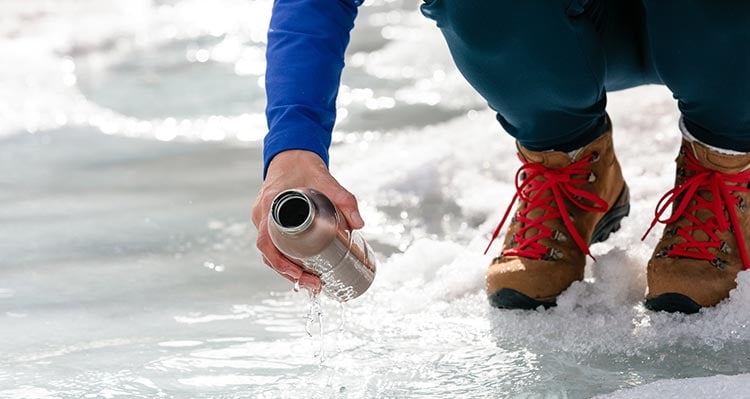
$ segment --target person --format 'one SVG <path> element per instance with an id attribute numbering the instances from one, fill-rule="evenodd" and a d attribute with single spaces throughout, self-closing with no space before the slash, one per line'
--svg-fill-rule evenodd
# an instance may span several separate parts
<path id="1" fill-rule="evenodd" d="M 735 286 L 737 273 L 749 267 L 750 220 L 747 211 L 750 192 L 750 2 L 683 0 L 525 0 L 422 0 L 421 13 L 435 21 L 460 72 L 496 112 L 498 122 L 516 141 L 521 165 L 517 175 L 517 192 L 492 239 L 508 224 L 501 253 L 490 263 L 485 280 L 489 303 L 500 308 L 532 309 L 553 306 L 558 295 L 574 282 L 582 279 L 590 244 L 608 239 L 629 212 L 629 195 L 612 142 L 613 126 L 606 112 L 607 92 L 648 84 L 667 85 L 679 103 L 682 144 L 676 162 L 676 183 L 659 202 L 652 228 L 658 221 L 666 225 L 647 267 L 648 292 L 645 304 L 650 310 L 692 313 L 723 301 Z M 315 291 L 321 282 L 281 256 L 269 241 L 264 220 L 274 195 L 285 188 L 307 186 L 328 194 L 354 229 L 363 227 L 355 198 L 332 177 L 326 168 L 343 57 L 359 4 L 359 0 L 275 0 L 268 36 L 266 86 L 269 132 L 265 139 L 265 180 L 253 209 L 253 220 L 259 231 L 257 245 L 267 263 L 280 274 Z M 517 198 L 518 205 L 512 217 L 510 210 Z"/>

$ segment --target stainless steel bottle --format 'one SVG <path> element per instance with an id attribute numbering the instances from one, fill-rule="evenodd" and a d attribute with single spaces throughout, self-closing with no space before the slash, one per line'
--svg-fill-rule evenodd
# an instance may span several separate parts
<path id="1" fill-rule="evenodd" d="M 350 230 L 332 202 L 323 194 L 313 189 L 302 188 L 283 191 L 275 197 L 270 210 L 268 228 L 271 239 L 280 252 L 307 271 L 320 277 L 324 293 L 341 302 L 345 302 L 359 296 L 367 290 L 373 281 L 376 269 L 375 259 L 371 250 L 358 232 Z"/>

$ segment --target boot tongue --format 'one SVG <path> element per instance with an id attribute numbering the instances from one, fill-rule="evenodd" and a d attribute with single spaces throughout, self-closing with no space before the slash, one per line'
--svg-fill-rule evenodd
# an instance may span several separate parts
<path id="1" fill-rule="evenodd" d="M 562 168 L 571 165 L 571 158 L 567 153 L 559 151 L 532 151 L 524 147 L 519 143 L 516 144 L 520 153 L 526 161 L 540 164 L 548 168 Z"/>
<path id="2" fill-rule="evenodd" d="M 570 165 L 572 161 L 568 153 L 559 151 L 533 151 L 528 149 L 517 143 L 518 150 L 522 157 L 528 162 L 540 164 L 547 168 L 554 169 L 563 168 Z M 544 216 L 547 212 L 542 206 L 531 211 L 527 216 L 533 220 Z M 524 238 L 528 239 L 538 234 L 538 229 L 533 228 L 525 231 Z M 555 228 L 555 223 L 552 221 L 547 221 L 543 223 L 550 228 Z"/>
<path id="3" fill-rule="evenodd" d="M 709 169 L 728 174 L 734 174 L 742 172 L 750 168 L 750 153 L 738 155 L 728 154 L 721 153 L 711 149 L 704 145 L 698 142 L 694 142 L 684 141 L 683 145 L 692 151 L 698 161 L 705 167 Z"/>
<path id="4" fill-rule="evenodd" d="M 691 151 L 699 163 L 704 167 L 711 170 L 726 174 L 735 174 L 743 172 L 750 167 L 750 153 L 746 154 L 728 154 L 719 152 L 699 142 L 693 141 L 683 140 L 683 146 L 689 151 Z M 713 211 L 705 208 L 697 210 L 693 215 L 703 223 L 707 223 L 712 218 L 716 217 Z M 700 242 L 707 242 L 713 240 L 703 229 L 695 229 L 690 233 L 694 239 Z M 702 197 L 705 201 L 712 202 L 719 199 L 713 197 L 712 193 L 707 190 L 701 190 L 695 194 Z M 695 204 L 694 199 L 690 204 Z"/>

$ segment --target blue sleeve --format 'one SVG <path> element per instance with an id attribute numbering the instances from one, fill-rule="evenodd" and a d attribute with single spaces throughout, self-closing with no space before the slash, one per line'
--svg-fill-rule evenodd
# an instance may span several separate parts
<path id="1" fill-rule="evenodd" d="M 336 116 L 335 104 L 344 62 L 344 55 L 357 12 L 357 7 L 363 0 L 274 0 L 268 36 L 266 82 L 267 103 L 266 112 L 269 131 L 264 140 L 264 179 L 270 160 L 280 152 L 292 149 L 302 149 L 316 152 L 328 165 L 328 151 L 331 141 L 331 135 Z"/>

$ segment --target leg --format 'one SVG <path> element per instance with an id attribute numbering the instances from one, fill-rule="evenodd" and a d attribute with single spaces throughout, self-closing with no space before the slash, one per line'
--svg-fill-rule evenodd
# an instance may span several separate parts
<path id="1" fill-rule="evenodd" d="M 596 25 L 577 0 L 530 0 L 518 1 L 496 0 L 429 0 L 421 7 L 424 14 L 436 20 L 444 35 L 457 66 L 474 88 L 487 100 L 503 127 L 525 147 L 532 150 L 554 150 L 570 151 L 591 142 L 606 130 L 605 60 Z"/>
<path id="2" fill-rule="evenodd" d="M 750 23 L 750 1 L 716 2 L 692 0 L 669 1 L 663 0 L 644 0 L 646 9 L 648 36 L 652 48 L 653 58 L 658 74 L 674 94 L 689 132 L 701 141 L 716 147 L 750 153 Z"/>
<path id="3" fill-rule="evenodd" d="M 750 11 L 750 3 L 737 1 L 731 2 L 645 0 L 648 33 L 656 69 L 663 81 L 673 92 L 683 116 L 684 129 L 701 142 L 685 139 L 677 161 L 677 175 L 675 187 L 665 197 L 658 210 L 660 215 L 673 203 L 671 217 L 656 219 L 667 225 L 648 265 L 648 292 L 646 306 L 653 310 L 675 311 L 694 313 L 702 307 L 713 306 L 725 299 L 736 285 L 738 271 L 750 268 L 750 226 L 747 222 L 747 208 L 750 198 L 747 188 L 750 183 L 750 154 L 729 154 L 721 149 L 750 152 L 750 26 L 747 22 Z"/>
<path id="4" fill-rule="evenodd" d="M 523 165 L 518 173 L 520 186 L 516 195 L 520 200 L 514 217 L 510 221 L 500 256 L 494 259 L 486 275 L 486 288 L 490 302 L 496 307 L 532 309 L 554 305 L 557 296 L 573 282 L 582 279 L 590 244 L 604 240 L 619 228 L 620 220 L 629 213 L 629 196 L 614 150 L 605 112 L 607 80 L 613 82 L 612 87 L 622 88 L 642 78 L 638 41 L 627 31 L 638 31 L 630 18 L 621 17 L 605 24 L 609 4 L 617 11 L 615 0 L 429 0 L 422 8 L 424 13 L 438 22 L 458 67 L 470 83 L 484 96 L 506 130 L 518 140 Z M 605 66 L 607 59 L 617 60 L 612 68 Z M 616 44 L 609 53 L 603 43 Z M 494 235 L 498 234 L 507 218 L 503 218 Z"/>

